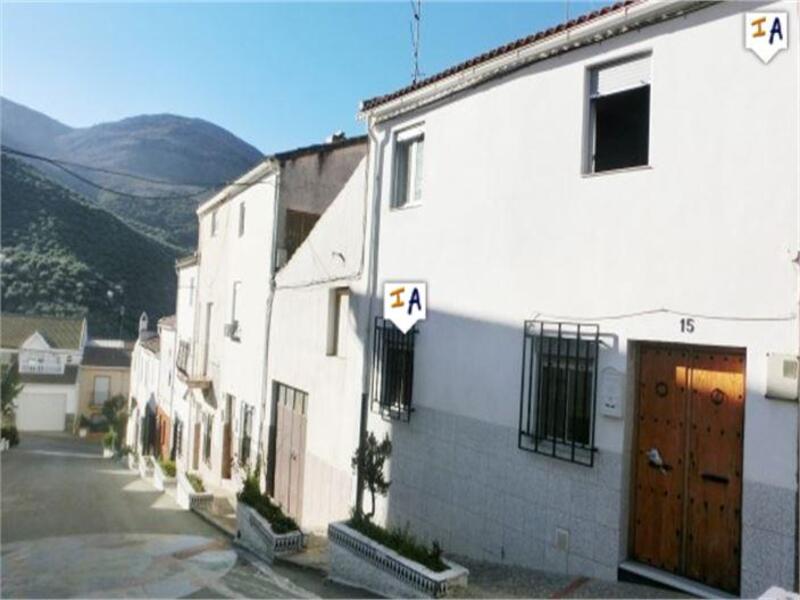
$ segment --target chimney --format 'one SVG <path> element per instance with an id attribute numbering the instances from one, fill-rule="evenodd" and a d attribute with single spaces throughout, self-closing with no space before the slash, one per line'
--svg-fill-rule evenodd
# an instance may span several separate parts
<path id="1" fill-rule="evenodd" d="M 143 312 L 139 319 L 139 340 L 142 341 L 148 337 L 148 317 L 146 313 L 147 312 Z"/>
<path id="2" fill-rule="evenodd" d="M 325 142 L 329 144 L 342 141 L 346 139 L 346 134 L 342 130 L 338 130 L 326 138 Z"/>

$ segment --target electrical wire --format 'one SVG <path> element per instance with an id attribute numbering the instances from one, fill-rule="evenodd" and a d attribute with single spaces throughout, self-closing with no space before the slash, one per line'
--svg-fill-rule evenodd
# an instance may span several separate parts
<path id="1" fill-rule="evenodd" d="M 188 194 L 148 195 L 136 194 L 112 188 L 98 183 L 74 171 L 71 167 L 139 180 L 160 185 L 169 185 L 175 187 L 199 187 L 195 184 L 175 183 L 124 172 L 87 165 L 21 151 L 2 145 L 2 152 L 9 154 L 43 162 L 48 164 L 65 172 L 74 178 L 90 186 L 105 192 L 114 194 L 121 197 L 144 200 L 173 200 L 194 199 L 207 194 L 218 191 L 227 187 L 237 187 L 248 188 L 263 182 L 259 180 L 243 183 L 232 181 L 226 181 L 204 186 L 199 190 Z"/>
<path id="2" fill-rule="evenodd" d="M 797 315 L 793 313 L 783 316 L 738 316 L 710 315 L 676 310 L 668 308 L 658 308 L 604 316 L 582 316 L 556 315 L 534 310 L 533 320 L 544 317 L 561 321 L 606 321 L 619 320 L 659 314 L 666 314 L 708 320 L 736 322 L 778 322 L 793 321 L 797 319 Z"/>

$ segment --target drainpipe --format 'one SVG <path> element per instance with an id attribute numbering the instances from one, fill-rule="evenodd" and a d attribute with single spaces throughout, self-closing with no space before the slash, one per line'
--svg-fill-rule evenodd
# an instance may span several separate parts
<path id="1" fill-rule="evenodd" d="M 275 174 L 274 183 L 272 233 L 268 296 L 266 301 L 265 316 L 263 367 L 260 418 L 259 417 L 257 460 L 261 465 L 266 487 L 267 467 L 264 446 L 264 427 L 266 412 L 266 406 L 269 388 L 269 349 L 272 309 L 276 286 L 275 278 L 277 269 L 277 240 L 279 205 L 280 171 L 279 165 L 273 164 Z"/>
<path id="2" fill-rule="evenodd" d="M 359 448 L 363 447 L 366 442 L 369 399 L 370 367 L 370 355 L 375 291 L 377 287 L 381 201 L 381 187 L 383 164 L 382 158 L 385 145 L 390 136 L 386 136 L 382 142 L 378 142 L 374 132 L 374 118 L 370 117 L 367 124 L 370 149 L 375 148 L 375 166 L 376 174 L 373 180 L 372 206 L 373 210 L 373 215 L 369 238 L 364 240 L 364 244 L 370 243 L 370 254 L 366 296 L 368 304 L 362 371 L 362 387 L 359 429 Z M 357 473 L 356 501 L 355 506 L 360 513 L 363 503 L 363 497 L 364 479 L 360 467 Z M 367 184 L 365 192 L 367 199 L 365 208 L 369 208 L 369 178 L 370 164 L 368 151 L 367 160 Z"/>

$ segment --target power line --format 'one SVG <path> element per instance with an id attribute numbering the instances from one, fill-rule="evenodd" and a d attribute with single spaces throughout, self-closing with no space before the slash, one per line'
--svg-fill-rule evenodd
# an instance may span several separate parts
<path id="1" fill-rule="evenodd" d="M 605 321 L 618 320 L 662 314 L 669 314 L 678 316 L 717 321 L 744 322 L 783 322 L 796 320 L 798 315 L 794 314 L 771 316 L 746 316 L 701 314 L 665 308 L 657 308 L 612 315 L 596 316 L 555 315 L 539 311 L 534 311 L 533 321 L 543 317 L 563 321 Z"/>
<path id="2" fill-rule="evenodd" d="M 208 186 L 189 194 L 153 195 L 136 194 L 112 188 L 98 183 L 76 172 L 68 167 L 73 167 L 137 179 L 153 183 L 166 184 L 178 187 L 182 186 L 198 187 L 191 184 L 171 183 L 161 180 L 152 179 L 129 173 L 100 168 L 25 152 L 2 146 L 2 152 L 44 162 L 67 173 L 74 178 L 94 188 L 123 197 L 144 200 L 173 200 L 194 199 L 209 193 L 232 186 L 248 188 L 258 184 L 267 183 L 260 180 L 243 183 L 228 181 Z"/>

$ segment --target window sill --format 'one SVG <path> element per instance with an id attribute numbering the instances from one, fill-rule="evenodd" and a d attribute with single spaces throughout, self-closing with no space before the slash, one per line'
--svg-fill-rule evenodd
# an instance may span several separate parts
<path id="1" fill-rule="evenodd" d="M 652 165 L 640 165 L 642 166 L 627 167 L 618 169 L 614 169 L 598 172 L 586 172 L 582 173 L 582 178 L 591 178 L 617 174 L 630 173 L 628 172 L 647 171 L 653 169 Z"/>
<path id="2" fill-rule="evenodd" d="M 423 206 L 423 202 L 414 202 L 399 206 L 390 206 L 390 212 L 399 212 L 412 209 L 418 208 Z"/>

